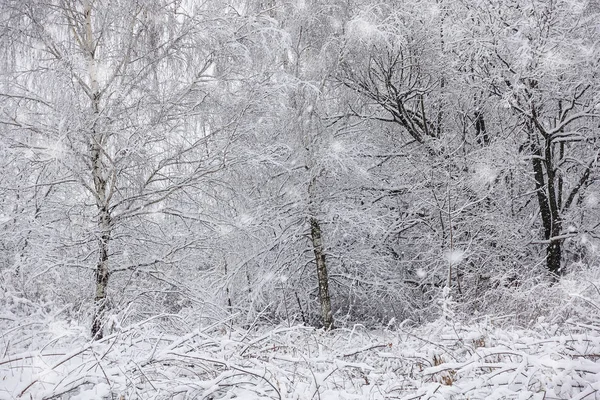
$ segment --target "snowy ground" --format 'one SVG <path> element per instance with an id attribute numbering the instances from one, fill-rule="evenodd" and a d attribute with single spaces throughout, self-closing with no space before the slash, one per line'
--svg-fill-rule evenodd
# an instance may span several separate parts
<path id="1" fill-rule="evenodd" d="M 230 327 L 226 322 L 179 335 L 156 334 L 152 326 L 160 321 L 155 318 L 144 323 L 123 329 L 96 343 L 87 342 L 84 327 L 66 325 L 56 321 L 36 324 L 18 323 L 0 335 L 0 399 L 256 399 L 595 399 L 600 397 L 600 327 L 573 323 L 554 326 L 540 322 L 535 330 L 500 329 L 490 322 L 464 326 L 443 320 L 417 329 L 398 327 L 373 331 L 360 326 L 328 333 L 306 327 L 278 327 L 268 330 L 254 329 L 250 332 Z M 10 321 L 11 315 L 7 314 L 0 319 Z"/>

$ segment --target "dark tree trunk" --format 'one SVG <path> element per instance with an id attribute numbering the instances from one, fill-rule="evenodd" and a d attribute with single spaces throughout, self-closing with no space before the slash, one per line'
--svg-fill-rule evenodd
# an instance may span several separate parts
<path id="1" fill-rule="evenodd" d="M 547 248 L 547 267 L 550 272 L 556 277 L 564 274 L 563 270 L 561 266 L 562 250 L 561 242 L 558 240 L 552 240 Z"/>
<path id="2" fill-rule="evenodd" d="M 489 145 L 490 140 L 487 132 L 486 127 L 485 120 L 482 112 L 478 110 L 475 114 L 475 121 L 476 139 L 478 144 L 485 146 Z"/>
<path id="3" fill-rule="evenodd" d="M 562 245 L 560 240 L 556 238 L 560 235 L 562 226 L 555 184 L 555 176 L 553 162 L 553 155 L 551 147 L 551 143 L 546 142 L 543 153 L 538 137 L 535 133 L 533 123 L 527 123 L 528 139 L 532 156 L 532 166 L 534 174 L 538 203 L 544 229 L 544 238 L 547 242 L 546 255 L 546 263 L 548 271 L 556 277 L 565 273 L 561 267 L 562 249 Z"/>

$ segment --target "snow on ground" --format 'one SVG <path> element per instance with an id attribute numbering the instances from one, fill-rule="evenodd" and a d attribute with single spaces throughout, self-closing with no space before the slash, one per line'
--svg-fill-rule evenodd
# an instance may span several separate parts
<path id="1" fill-rule="evenodd" d="M 371 330 L 359 325 L 329 333 L 302 326 L 255 329 L 250 332 L 222 323 L 177 335 L 155 333 L 163 316 L 121 330 L 95 343 L 86 340 L 84 328 L 52 321 L 37 324 L 19 323 L 0 334 L 0 399 L 234 399 L 313 399 L 317 400 L 374 399 L 600 399 L 600 326 L 572 323 L 555 326 L 540 322 L 534 330 L 500 328 L 489 322 L 465 326 L 444 320 L 418 328 L 399 327 L 392 329 Z"/>

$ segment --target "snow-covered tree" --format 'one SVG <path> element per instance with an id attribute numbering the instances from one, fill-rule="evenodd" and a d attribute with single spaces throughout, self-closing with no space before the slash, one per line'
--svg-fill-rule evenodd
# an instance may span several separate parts
<path id="1" fill-rule="evenodd" d="M 69 184 L 70 195 L 63 192 L 64 209 L 77 209 L 77 224 L 82 227 L 81 245 L 91 254 L 77 261 L 87 266 L 94 257 L 94 306 L 92 336 L 101 338 L 111 273 L 163 261 L 138 259 L 128 264 L 128 248 L 138 247 L 128 241 L 148 245 L 152 242 L 136 228 L 141 224 L 160 224 L 159 215 L 168 199 L 187 188 L 202 185 L 203 180 L 222 169 L 225 164 L 237 115 L 214 113 L 210 106 L 217 102 L 218 75 L 227 69 L 232 57 L 229 44 L 231 26 L 225 26 L 225 20 L 212 19 L 211 8 L 190 3 L 112 1 L 108 3 L 94 1 L 18 2 L 7 1 L 3 4 L 4 28 L 15 42 L 13 61 L 4 72 L 3 101 L 3 121 L 13 147 L 26 147 L 34 158 L 47 157 L 67 175 L 63 182 L 41 181 L 36 184 L 46 188 Z M 159 243 L 167 243 L 172 239 L 163 236 Z"/>

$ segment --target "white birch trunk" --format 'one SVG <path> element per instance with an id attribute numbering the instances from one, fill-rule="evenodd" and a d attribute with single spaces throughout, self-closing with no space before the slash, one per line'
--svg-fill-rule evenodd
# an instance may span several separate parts
<path id="1" fill-rule="evenodd" d="M 97 124 L 101 109 L 100 103 L 101 93 L 98 80 L 98 74 L 97 61 L 95 57 L 95 43 L 93 34 L 92 15 L 92 4 L 87 0 L 84 4 L 85 30 L 85 37 L 83 42 L 84 50 L 87 59 L 87 63 L 92 117 L 90 135 L 91 170 L 94 186 L 98 216 L 97 224 L 98 234 L 98 246 L 99 256 L 95 272 L 94 310 L 91 331 L 92 337 L 97 340 L 102 338 L 103 334 L 102 330 L 103 320 L 107 300 L 106 295 L 109 277 L 109 243 L 111 236 L 112 223 L 109 208 L 109 197 L 107 191 L 107 175 L 106 167 L 103 162 L 106 138 Z"/>

